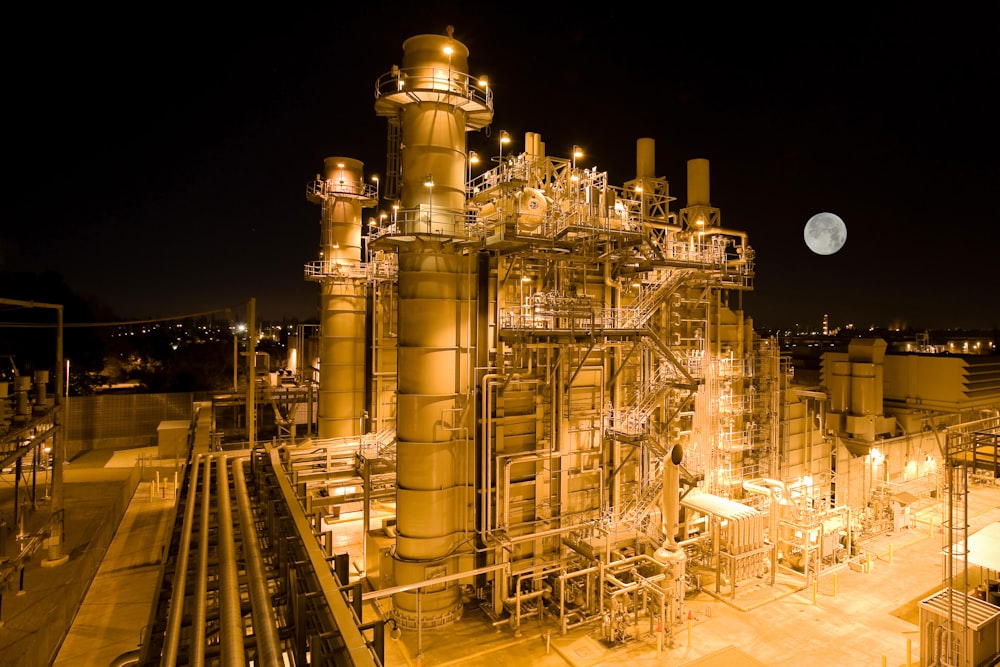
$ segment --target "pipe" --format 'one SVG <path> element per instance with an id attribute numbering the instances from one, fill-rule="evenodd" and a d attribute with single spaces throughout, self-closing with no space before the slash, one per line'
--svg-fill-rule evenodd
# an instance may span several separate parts
<path id="1" fill-rule="evenodd" d="M 483 427 L 483 438 L 481 456 L 481 474 L 483 479 L 482 494 L 482 518 L 480 529 L 482 540 L 486 542 L 488 533 L 492 530 L 492 523 L 490 514 L 492 510 L 491 505 L 492 469 L 490 465 L 490 449 L 492 438 L 492 427 L 493 423 L 492 416 L 491 386 L 498 384 L 494 380 L 506 377 L 502 373 L 488 373 L 483 376 L 482 383 L 482 391 L 483 395 L 481 420 Z"/>
<path id="2" fill-rule="evenodd" d="M 233 459 L 232 466 L 240 523 L 241 541 L 246 562 L 248 587 L 250 597 L 253 628 L 257 649 L 257 656 L 255 664 L 265 667 L 278 667 L 284 664 L 281 659 L 280 640 L 277 631 L 277 624 L 267 583 L 267 578 L 246 481 L 244 465 L 242 459 Z"/>
<path id="3" fill-rule="evenodd" d="M 237 568 L 227 463 L 227 455 L 221 455 L 217 461 L 216 471 L 218 491 L 217 496 L 217 517 L 220 573 L 219 591 L 220 603 L 220 613 L 221 665 L 243 667 L 246 663 L 243 638 L 245 634 L 241 607 L 239 573 Z"/>
<path id="4" fill-rule="evenodd" d="M 109 667 L 131 667 L 140 663 L 141 657 L 141 650 L 132 650 L 118 656 L 109 663 Z M 176 664 L 174 663 L 163 663 L 166 664 Z"/>
<path id="5" fill-rule="evenodd" d="M 163 664 L 176 664 L 179 640 L 184 608 L 183 602 L 185 595 L 188 564 L 196 498 L 197 477 L 202 456 L 198 456 L 193 460 L 189 478 L 190 484 L 183 522 L 174 579 L 172 586 L 175 596 L 174 603 L 170 605 L 162 657 Z M 131 651 L 116 659 L 111 666 L 134 663 L 117 663 L 122 657 L 131 656 Z"/>
<path id="6" fill-rule="evenodd" d="M 199 542 L 199 560 L 197 574 L 194 583 L 194 598 L 192 602 L 192 619 L 193 635 L 190 643 L 191 663 L 197 665 L 204 664 L 206 643 L 205 635 L 206 623 L 206 604 L 207 594 L 206 590 L 208 574 L 208 560 L 211 547 L 210 540 L 209 524 L 211 491 L 212 457 L 202 456 L 205 462 L 201 492 L 201 508 Z"/>

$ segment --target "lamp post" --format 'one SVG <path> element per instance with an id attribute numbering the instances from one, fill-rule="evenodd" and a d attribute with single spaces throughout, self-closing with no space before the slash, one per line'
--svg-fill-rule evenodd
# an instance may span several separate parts
<path id="1" fill-rule="evenodd" d="M 471 191 L 472 171 L 472 164 L 478 164 L 479 160 L 478 152 L 474 151 L 469 151 L 468 158 L 468 168 L 467 189 Z"/>
<path id="2" fill-rule="evenodd" d="M 502 153 L 504 144 L 510 143 L 511 139 L 509 133 L 505 130 L 501 130 L 499 137 L 499 156 L 498 160 L 501 165 L 502 163 Z"/>
<path id="3" fill-rule="evenodd" d="M 427 220 L 428 224 L 428 233 L 431 233 L 432 211 L 432 193 L 434 184 L 433 175 L 429 172 L 424 180 L 424 184 L 428 189 L 428 216 Z"/>

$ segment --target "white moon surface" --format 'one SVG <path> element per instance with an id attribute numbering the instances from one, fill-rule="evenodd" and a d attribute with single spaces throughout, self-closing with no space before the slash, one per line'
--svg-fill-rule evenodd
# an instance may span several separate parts
<path id="1" fill-rule="evenodd" d="M 836 253 L 845 244 L 847 237 L 847 229 L 843 220 L 835 214 L 827 212 L 814 214 L 807 222 L 804 229 L 804 239 L 806 244 L 814 253 L 822 255 L 830 255 Z"/>

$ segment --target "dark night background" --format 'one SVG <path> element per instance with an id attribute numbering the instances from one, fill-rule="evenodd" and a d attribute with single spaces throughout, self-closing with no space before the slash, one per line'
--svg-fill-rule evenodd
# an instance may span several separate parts
<path id="1" fill-rule="evenodd" d="M 8 178 L 0 237 L 0 272 L 57 272 L 72 290 L 108 308 L 97 317 L 165 317 L 236 306 L 255 296 L 260 318 L 315 317 L 319 288 L 303 279 L 303 264 L 317 258 L 319 207 L 305 201 L 305 187 L 329 155 L 360 158 L 369 176 L 385 169 L 386 121 L 373 113 L 375 80 L 402 59 L 402 42 L 413 34 L 444 33 L 448 24 L 470 49 L 470 74 L 488 74 L 496 96 L 492 136 L 470 133 L 469 148 L 495 156 L 498 130 L 509 130 L 518 153 L 526 131 L 539 132 L 549 154 L 568 157 L 574 144 L 585 149 L 584 166 L 596 165 L 617 186 L 634 176 L 636 139 L 656 139 L 656 172 L 669 180 L 676 210 L 685 204 L 687 159 L 710 159 L 712 205 L 721 209 L 723 226 L 747 231 L 758 258 L 755 289 L 744 306 L 760 327 L 817 326 L 827 312 L 833 325 L 992 329 L 1000 320 L 998 257 L 996 56 L 992 10 L 954 2 L 932 11 L 913 4 L 746 6 L 701 3 L 698 9 L 628 3 L 602 7 L 423 3 L 411 10 L 354 2 L 350 10 L 327 4 L 262 11 L 245 4 L 208 10 L 173 5 L 141 16 L 80 8 L 34 16 L 24 9 L 4 46 Z M 821 210 L 836 213 L 848 223 L 848 244 L 833 256 L 814 255 L 802 242 L 805 220 Z"/>

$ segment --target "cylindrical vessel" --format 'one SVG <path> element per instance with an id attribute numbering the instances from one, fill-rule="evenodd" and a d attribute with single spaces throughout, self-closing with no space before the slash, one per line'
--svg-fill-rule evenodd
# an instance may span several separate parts
<path id="1" fill-rule="evenodd" d="M 365 191 L 362 161 L 336 156 L 325 158 L 321 203 L 320 274 L 320 337 L 319 352 L 320 378 L 318 400 L 318 437 L 327 438 L 362 435 L 362 417 L 365 410 L 366 317 L 367 309 L 365 282 L 360 274 L 363 207 L 372 204 Z"/>
<path id="2" fill-rule="evenodd" d="M 655 140 L 651 138 L 641 138 L 637 140 L 636 151 L 636 179 L 649 178 L 655 178 Z"/>
<path id="3" fill-rule="evenodd" d="M 711 206 L 709 194 L 710 187 L 709 178 L 709 160 L 701 158 L 688 160 L 687 167 L 687 204 L 689 207 L 696 206 Z"/>

